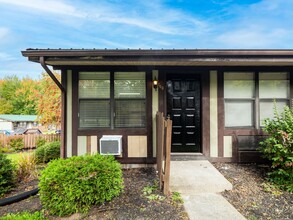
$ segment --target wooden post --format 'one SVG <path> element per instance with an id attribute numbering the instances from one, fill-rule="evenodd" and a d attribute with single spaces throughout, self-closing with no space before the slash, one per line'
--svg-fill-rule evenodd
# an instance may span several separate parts
<path id="1" fill-rule="evenodd" d="M 163 179 L 162 174 L 163 169 L 162 165 L 163 161 L 163 157 L 164 141 L 164 120 L 163 113 L 159 112 L 157 112 L 157 168 L 160 180 L 160 182 L 159 186 L 161 190 L 163 187 L 163 182 L 162 184 Z"/>
<path id="2" fill-rule="evenodd" d="M 167 119 L 166 123 L 165 121 L 166 128 L 166 132 L 165 139 L 166 137 L 165 144 L 166 142 L 165 150 L 166 148 L 165 161 L 165 168 L 164 172 L 165 176 L 164 183 L 164 194 L 167 195 L 169 194 L 169 188 L 170 174 L 170 170 L 171 148 L 171 144 L 172 126 L 172 121 L 169 119 Z"/>

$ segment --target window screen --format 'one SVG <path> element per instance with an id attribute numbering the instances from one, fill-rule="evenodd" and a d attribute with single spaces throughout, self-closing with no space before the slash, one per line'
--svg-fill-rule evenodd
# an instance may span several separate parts
<path id="1" fill-rule="evenodd" d="M 285 105 L 289 105 L 289 96 L 290 98 L 289 91 L 289 74 L 285 72 L 260 72 L 259 75 L 259 92 L 260 104 L 259 102 L 260 108 L 260 125 L 263 127 L 264 119 L 269 118 L 273 118 L 274 114 L 274 107 L 276 107 L 278 112 L 282 112 Z"/>
<path id="2" fill-rule="evenodd" d="M 129 73 L 123 72 L 116 72 L 114 76 L 115 77 L 114 84 L 115 111 L 115 127 L 146 127 L 146 105 L 145 103 L 146 91 L 145 72 L 133 72 Z"/>
<path id="3" fill-rule="evenodd" d="M 225 109 L 225 127 L 250 127 L 254 126 L 254 108 L 255 92 L 255 88 L 254 73 L 250 72 L 225 72 L 224 75 L 224 87 Z"/>
<path id="4" fill-rule="evenodd" d="M 106 127 L 110 127 L 110 72 L 80 72 L 79 75 L 79 127 L 82 128 Z"/>
<path id="5" fill-rule="evenodd" d="M 115 127 L 145 127 L 146 123 L 146 116 L 145 112 L 146 107 L 145 104 L 145 100 L 116 100 L 115 105 L 115 111 L 116 115 L 115 120 Z"/>

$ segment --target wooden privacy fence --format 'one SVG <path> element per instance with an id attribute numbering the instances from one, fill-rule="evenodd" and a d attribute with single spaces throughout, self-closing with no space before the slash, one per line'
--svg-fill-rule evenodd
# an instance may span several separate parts
<path id="1" fill-rule="evenodd" d="M 156 130 L 157 150 L 157 168 L 159 176 L 160 181 L 159 185 L 160 187 L 163 191 L 165 195 L 169 194 L 169 187 L 170 173 L 171 145 L 172 125 L 172 121 L 169 119 L 165 119 L 162 112 L 157 112 L 156 118 L 157 132 Z"/>
<path id="2" fill-rule="evenodd" d="M 46 140 L 48 142 L 56 141 L 60 141 L 60 134 L 34 134 L 16 135 L 9 136 L 2 134 L 0 134 L 0 146 L 6 147 L 8 148 L 10 147 L 9 144 L 12 139 L 16 139 L 20 138 L 23 139 L 24 147 L 24 149 L 31 149 L 36 147 L 36 144 L 37 140 L 41 138 Z"/>

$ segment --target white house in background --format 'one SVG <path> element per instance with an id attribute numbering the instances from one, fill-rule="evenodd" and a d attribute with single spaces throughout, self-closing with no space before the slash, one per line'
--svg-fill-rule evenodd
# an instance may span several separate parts
<path id="1" fill-rule="evenodd" d="M 6 130 L 10 131 L 14 130 L 18 128 L 31 128 L 36 127 L 38 126 L 37 119 L 37 115 L 14 115 L 2 114 L 4 115 L 0 115 L 0 130 Z"/>

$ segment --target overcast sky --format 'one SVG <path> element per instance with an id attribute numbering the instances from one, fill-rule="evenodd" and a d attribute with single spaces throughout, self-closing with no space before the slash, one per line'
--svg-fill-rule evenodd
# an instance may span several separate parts
<path id="1" fill-rule="evenodd" d="M 28 62 L 26 58 L 22 57 L 20 51 L 29 48 L 72 48 L 76 49 L 83 48 L 117 48 L 121 49 L 128 48 L 135 49 L 139 48 L 168 49 L 172 48 L 205 49 L 293 49 L 293 0 L 165 0 L 87 0 L 0 0 L 0 78 L 9 75 L 15 74 L 21 77 L 27 77 L 38 78 L 43 70 L 39 64 Z"/>

